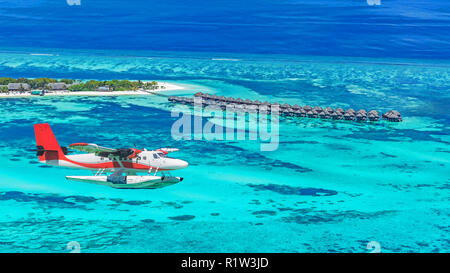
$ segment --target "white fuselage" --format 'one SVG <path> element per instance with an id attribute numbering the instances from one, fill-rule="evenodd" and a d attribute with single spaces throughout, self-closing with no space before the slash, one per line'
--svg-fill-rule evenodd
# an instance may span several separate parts
<path id="1" fill-rule="evenodd" d="M 176 170 L 188 167 L 188 162 L 182 160 L 168 157 L 159 151 L 143 151 L 135 157 L 131 159 L 127 158 L 123 158 L 105 157 L 99 156 L 93 153 L 83 154 L 66 155 L 65 158 L 61 158 L 56 160 L 46 160 L 41 162 L 51 165 L 71 168 L 97 170 L 102 170 L 105 172 L 113 172 L 119 169 L 124 169 L 124 171 L 129 173 L 165 171 Z"/>

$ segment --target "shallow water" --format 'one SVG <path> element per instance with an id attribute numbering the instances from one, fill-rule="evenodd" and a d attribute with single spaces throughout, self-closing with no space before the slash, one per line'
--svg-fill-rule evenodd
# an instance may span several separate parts
<path id="1" fill-rule="evenodd" d="M 381 111 L 397 109 L 404 115 L 404 121 L 398 124 L 382 122 L 361 124 L 306 119 L 284 118 L 280 121 L 280 145 L 275 152 L 260 152 L 260 141 L 238 141 L 172 140 L 170 127 L 176 119 L 170 116 L 171 106 L 163 96 L 88 97 L 45 97 L 0 100 L 0 210 L 0 252 L 65 252 L 68 241 L 79 241 L 82 252 L 273 252 L 367 252 L 366 246 L 369 241 L 379 241 L 382 252 L 450 252 L 449 222 L 450 158 L 450 117 L 448 113 L 450 80 L 449 63 L 411 60 L 315 58 L 235 55 L 233 60 L 217 60 L 217 56 L 188 53 L 135 58 L 124 55 L 62 53 L 57 56 L 44 56 L 0 52 L 0 69 L 8 76 L 38 77 L 158 79 L 183 84 L 187 89 L 167 92 L 172 95 L 190 95 L 198 91 L 245 98 L 312 105 L 374 109 Z M 33 123 L 49 122 L 61 146 L 82 141 L 115 147 L 122 146 L 156 148 L 163 146 L 181 148 L 174 156 L 188 161 L 191 166 L 175 173 L 185 178 L 180 184 L 157 190 L 121 190 L 64 180 L 65 175 L 89 175 L 89 172 L 41 166 L 31 149 L 35 148 Z"/>

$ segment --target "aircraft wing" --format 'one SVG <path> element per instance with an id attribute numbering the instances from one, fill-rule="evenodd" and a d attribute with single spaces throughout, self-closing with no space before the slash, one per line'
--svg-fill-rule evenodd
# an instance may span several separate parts
<path id="1" fill-rule="evenodd" d="M 165 154 L 167 154 L 173 152 L 179 151 L 179 149 L 177 148 L 161 148 L 157 149 L 157 151 L 161 151 Z"/>
<path id="2" fill-rule="evenodd" d="M 93 153 L 106 152 L 113 153 L 118 151 L 118 149 L 115 149 L 106 147 L 98 146 L 97 144 L 91 143 L 73 143 L 75 144 L 71 144 L 67 147 L 70 149 L 77 150 L 82 152 Z"/>

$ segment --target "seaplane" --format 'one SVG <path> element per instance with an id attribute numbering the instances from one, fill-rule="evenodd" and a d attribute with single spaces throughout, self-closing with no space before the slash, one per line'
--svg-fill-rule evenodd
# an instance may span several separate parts
<path id="1" fill-rule="evenodd" d="M 104 185 L 119 189 L 154 189 L 169 186 L 181 182 L 184 178 L 172 176 L 170 171 L 182 169 L 188 167 L 188 162 L 182 160 L 168 157 L 168 153 L 179 151 L 175 148 L 161 148 L 154 150 L 131 148 L 113 148 L 103 147 L 93 143 L 77 143 L 71 144 L 66 147 L 61 147 L 58 143 L 48 123 L 34 124 L 35 137 L 36 139 L 36 149 L 39 162 L 50 165 L 69 168 L 84 169 L 93 171 L 93 175 L 89 176 L 65 176 L 69 180 Z M 69 150 L 77 151 L 83 153 L 68 155 Z M 145 175 L 137 175 L 140 173 Z"/>

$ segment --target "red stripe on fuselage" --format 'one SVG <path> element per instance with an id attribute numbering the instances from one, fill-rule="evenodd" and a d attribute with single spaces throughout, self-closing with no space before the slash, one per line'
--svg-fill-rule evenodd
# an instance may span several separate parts
<path id="1" fill-rule="evenodd" d="M 72 160 L 67 157 L 63 158 L 65 159 L 59 161 L 66 161 L 82 167 L 96 169 L 104 169 L 117 168 L 121 168 L 120 164 L 116 161 L 105 162 L 99 163 L 87 163 L 79 162 Z M 150 165 L 141 164 L 130 162 L 125 161 L 121 161 L 122 164 L 124 168 L 131 169 L 143 170 L 147 170 L 151 167 L 155 169 L 157 168 Z M 170 169 L 161 169 L 161 168 L 159 170 L 163 171 L 172 170 Z"/>

